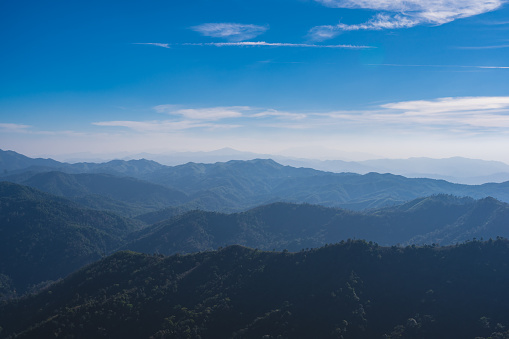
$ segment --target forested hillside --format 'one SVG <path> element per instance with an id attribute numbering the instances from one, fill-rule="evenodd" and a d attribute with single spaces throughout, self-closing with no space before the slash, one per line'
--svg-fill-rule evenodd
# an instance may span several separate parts
<path id="1" fill-rule="evenodd" d="M 215 251 L 183 256 L 151 256 L 127 252 L 119 252 L 83 269 L 34 296 L 4 304 L 0 309 L 1 336 L 5 338 L 46 338 L 54 336 L 92 338 L 102 337 L 115 338 L 346 338 L 474 338 L 484 337 L 502 338 L 508 335 L 505 328 L 509 323 L 509 296 L 507 292 L 509 243 L 505 239 L 485 242 L 475 241 L 453 247 L 383 247 L 362 241 L 348 241 L 314 250 L 295 253 L 279 252 L 265 252 L 234 246 Z"/>
<path id="2" fill-rule="evenodd" d="M 21 295 L 35 285 L 62 278 L 84 265 L 95 261 L 121 246 L 128 234 L 143 227 L 141 222 L 120 217 L 115 214 L 85 209 L 67 200 L 46 194 L 31 188 L 6 182 L 0 182 L 0 293 L 3 285 L 3 294 L 0 298 Z"/>
<path id="3" fill-rule="evenodd" d="M 0 263 L 0 292 L 4 298 L 10 298 L 38 288 L 47 282 L 61 278 L 79 268 L 119 249 L 127 249 L 150 254 L 193 253 L 237 244 L 263 250 L 298 251 L 350 239 L 363 239 L 383 245 L 430 244 L 454 244 L 473 239 L 509 237 L 509 205 L 491 198 L 478 200 L 442 195 L 420 198 L 398 206 L 362 212 L 305 204 L 275 203 L 258 207 L 244 212 L 230 214 L 173 208 L 147 214 L 135 219 L 125 218 L 112 213 L 92 210 L 74 202 L 27 187 L 3 181 L 0 185 L 0 240 L 2 259 Z"/>
<path id="4" fill-rule="evenodd" d="M 140 252 L 165 254 L 186 253 L 215 249 L 221 246 L 237 244 L 264 250 L 281 250 L 298 251 L 304 248 L 312 248 L 349 239 L 363 239 L 376 242 L 381 245 L 438 244 L 445 245 L 459 243 L 476 238 L 494 239 L 498 236 L 509 237 L 509 205 L 490 198 L 476 200 L 445 195 L 439 195 L 414 200 L 402 205 L 370 211 L 358 212 L 315 205 L 301 204 L 276 203 L 263 206 L 241 213 L 225 214 L 214 212 L 192 211 L 180 216 L 161 221 L 138 232 L 132 234 L 133 241 L 123 248 Z M 156 215 L 150 214 L 146 220 L 157 221 Z"/>

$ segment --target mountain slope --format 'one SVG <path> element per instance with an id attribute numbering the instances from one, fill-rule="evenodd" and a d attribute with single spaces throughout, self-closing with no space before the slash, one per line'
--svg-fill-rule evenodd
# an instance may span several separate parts
<path id="1" fill-rule="evenodd" d="M 116 215 L 109 213 L 84 209 L 73 203 L 64 199 L 49 195 L 28 187 L 6 182 L 0 182 L 0 258 L 0 274 L 4 274 L 21 295 L 31 286 L 47 280 L 56 280 L 63 277 L 86 264 L 93 262 L 120 246 L 127 234 L 141 228 L 141 223 L 122 218 Z"/>
<path id="2" fill-rule="evenodd" d="M 262 252 L 237 246 L 228 247 L 219 251 L 168 257 L 142 255 L 130 252 L 119 252 L 79 271 L 35 296 L 0 306 L 2 337 L 31 338 L 51 337 L 57 332 L 60 337 L 157 338 L 330 338 L 459 338 L 502 337 L 509 318 L 509 296 L 506 292 L 506 278 L 509 273 L 506 259 L 509 254 L 509 243 L 503 240 L 484 242 L 472 242 L 464 245 L 442 248 L 427 247 L 385 248 L 359 241 L 351 241 L 310 251 L 291 253 Z"/>
<path id="3" fill-rule="evenodd" d="M 274 249 L 296 251 L 350 239 L 363 239 L 376 242 L 382 245 L 439 243 L 443 245 L 452 244 L 478 238 L 509 237 L 509 205 L 490 198 L 476 201 L 470 198 L 458 198 L 451 196 L 440 195 L 417 199 L 399 206 L 366 212 L 356 212 L 307 204 L 299 205 L 284 203 L 276 203 L 259 207 L 242 213 L 228 214 L 213 212 L 194 211 L 155 224 L 131 235 L 132 242 L 123 248 L 146 253 L 160 253 L 164 254 L 187 253 L 215 249 L 219 247 L 236 244 L 267 250 Z"/>
<path id="4" fill-rule="evenodd" d="M 61 166 L 60 162 L 50 159 L 42 159 L 40 158 L 34 159 L 12 151 L 8 151 L 0 150 L 0 173 L 5 174 L 11 171 L 26 169 L 30 167 L 38 167 L 55 168 Z"/>
<path id="5" fill-rule="evenodd" d="M 164 208 L 170 206 L 183 204 L 188 201 L 187 195 L 180 191 L 129 177 L 122 177 L 105 174 L 84 173 L 80 174 L 69 174 L 61 172 L 46 172 L 33 174 L 27 178 L 23 175 L 8 178 L 9 180 L 41 190 L 48 193 L 72 199 L 88 207 L 103 210 L 108 210 L 131 216 Z"/>

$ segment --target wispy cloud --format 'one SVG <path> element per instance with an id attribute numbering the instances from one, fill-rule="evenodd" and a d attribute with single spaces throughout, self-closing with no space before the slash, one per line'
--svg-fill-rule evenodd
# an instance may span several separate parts
<path id="1" fill-rule="evenodd" d="M 107 127 L 121 127 L 144 133 L 161 133 L 194 129 L 217 130 L 231 129 L 240 127 L 242 125 L 222 122 L 221 120 L 241 118 L 245 112 L 250 111 L 251 107 L 243 106 L 213 107 L 205 108 L 183 108 L 177 105 L 163 104 L 165 105 L 158 105 L 153 107 L 154 111 L 171 116 L 171 119 L 144 121 L 108 121 L 94 122 L 93 125 Z"/>
<path id="2" fill-rule="evenodd" d="M 124 127 L 138 132 L 149 133 L 157 132 L 158 133 L 181 131 L 192 129 L 227 129 L 239 127 L 238 125 L 226 124 L 217 124 L 185 120 L 180 121 L 166 120 L 160 121 L 112 121 L 94 122 L 92 125 L 108 127 Z"/>
<path id="3" fill-rule="evenodd" d="M 166 113 L 172 115 L 176 115 L 184 117 L 184 118 L 193 120 L 212 121 L 230 118 L 238 118 L 243 116 L 243 112 L 249 111 L 252 108 L 245 106 L 215 107 L 209 108 L 190 108 L 180 109 L 173 105 L 158 105 L 153 108 L 159 113 Z"/>
<path id="4" fill-rule="evenodd" d="M 254 41 L 240 41 L 238 42 L 223 42 L 201 43 L 182 43 L 178 44 L 160 43 L 133 43 L 139 45 L 153 45 L 166 48 L 170 48 L 171 45 L 190 46 L 201 46 L 224 47 L 273 47 L 308 48 L 321 48 L 344 49 L 364 49 L 377 48 L 373 46 L 357 45 L 342 44 L 328 45 L 312 44 L 300 43 L 284 43 L 276 42 Z"/>
<path id="5" fill-rule="evenodd" d="M 191 29 L 195 31 L 200 33 L 205 36 L 220 38 L 226 39 L 230 41 L 242 41 L 246 40 L 251 39 L 262 34 L 268 30 L 269 26 L 263 26 L 250 24 L 228 23 L 207 23 L 191 27 Z"/>
<path id="6" fill-rule="evenodd" d="M 459 19 L 474 16 L 496 10 L 502 6 L 505 0 L 390 0 L 314 0 L 324 5 L 336 8 L 365 9 L 382 11 L 366 23 L 347 25 L 349 24 L 340 23 L 333 25 L 327 25 L 314 27 L 309 32 L 310 37 L 316 40 L 323 40 L 335 37 L 343 31 L 374 30 L 393 29 L 408 28 L 423 24 L 436 25 L 441 25 Z"/>
<path id="7" fill-rule="evenodd" d="M 277 110 L 271 109 L 264 111 L 251 115 L 251 117 L 260 118 L 273 117 L 290 120 L 300 120 L 304 119 L 308 117 L 307 115 L 302 113 L 298 113 L 282 112 Z"/>
<path id="8" fill-rule="evenodd" d="M 509 109 L 509 97 L 448 97 L 431 100 L 423 100 L 392 103 L 382 105 L 381 107 L 385 108 L 401 110 L 407 111 L 407 114 L 439 114 L 455 112 L 458 113 L 464 112 L 479 111 L 505 110 Z"/>
<path id="9" fill-rule="evenodd" d="M 265 126 L 274 128 L 303 129 L 320 131 L 321 133 L 336 132 L 348 133 L 353 131 L 357 133 L 370 131 L 374 133 L 386 132 L 400 134 L 411 133 L 415 131 L 429 131 L 434 130 L 450 133 L 467 135 L 489 133 L 506 133 L 509 123 L 509 97 L 449 97 L 429 100 L 404 101 L 384 104 L 370 110 L 352 111 L 335 111 L 319 113 L 292 113 L 278 114 L 275 110 L 273 116 L 278 118 L 279 122 L 273 119 Z M 269 116 L 271 111 L 267 113 L 260 113 L 252 116 Z"/>
<path id="10" fill-rule="evenodd" d="M 505 97 L 450 97 L 427 100 L 401 101 L 384 104 L 368 110 L 317 112 L 296 112 L 240 106 L 205 108 L 177 108 L 171 105 L 154 106 L 154 110 L 171 115 L 171 119 L 145 121 L 116 121 L 94 122 L 95 126 L 121 127 L 144 133 L 161 133 L 194 129 L 209 132 L 228 129 L 239 129 L 246 133 L 250 133 L 255 130 L 262 131 L 268 128 L 278 130 L 304 130 L 318 134 L 344 134 L 355 133 L 407 135 L 416 132 L 433 132 L 466 136 L 507 133 L 509 126 L 509 96 Z M 235 119 L 233 124 L 230 119 Z"/>
<path id="11" fill-rule="evenodd" d="M 23 132 L 28 130 L 32 126 L 22 124 L 6 123 L 0 123 L 0 129 L 7 132 Z"/>
<path id="12" fill-rule="evenodd" d="M 466 68 L 487 69 L 509 69 L 509 66 L 491 66 L 469 65 L 429 65 L 407 64 L 368 64 L 368 66 L 379 66 L 400 67 L 420 67 L 441 68 Z"/>
<path id="13" fill-rule="evenodd" d="M 505 129 L 509 126 L 509 97 L 450 97 L 431 100 L 404 101 L 381 105 L 379 109 L 365 112 L 342 112 L 329 116 L 337 119 L 362 125 L 391 126 L 400 130 L 437 129 L 452 131 L 456 133 L 469 133 L 473 131 L 482 132 Z"/>
<path id="14" fill-rule="evenodd" d="M 151 45 L 159 47 L 168 48 L 170 48 L 170 45 L 167 43 L 134 43 L 132 44 L 143 45 Z"/>
<path id="15" fill-rule="evenodd" d="M 203 46 L 226 47 L 284 47 L 289 47 L 312 48 L 328 48 L 351 49 L 363 49 L 376 48 L 372 46 L 354 45 L 347 45 L 343 44 L 335 45 L 321 45 L 315 44 L 293 43 L 272 43 L 261 41 L 256 42 L 248 41 L 244 41 L 242 42 L 214 43 L 186 43 L 182 45 L 191 46 Z"/>
<path id="16" fill-rule="evenodd" d="M 509 44 L 502 44 L 500 45 L 481 46 L 462 46 L 456 47 L 457 49 L 474 50 L 494 49 L 496 49 L 509 48 Z"/>
<path id="17" fill-rule="evenodd" d="M 377 14 L 376 16 L 365 23 L 350 25 L 339 23 L 335 25 L 326 25 L 314 27 L 309 31 L 309 35 L 315 40 L 321 41 L 332 38 L 344 31 L 373 30 L 396 29 L 413 27 L 420 23 L 415 19 L 414 19 L 400 15 Z"/>

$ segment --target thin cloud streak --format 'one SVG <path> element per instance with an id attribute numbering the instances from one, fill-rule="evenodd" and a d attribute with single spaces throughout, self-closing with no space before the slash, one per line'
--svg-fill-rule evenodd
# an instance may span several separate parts
<path id="1" fill-rule="evenodd" d="M 422 67 L 443 68 L 467 68 L 488 69 L 509 69 L 509 66 L 490 66 L 468 65 L 429 65 L 407 64 L 366 64 L 369 66 L 380 66 L 401 67 Z"/>
<path id="2" fill-rule="evenodd" d="M 6 123 L 0 123 L 0 129 L 5 131 L 8 132 L 26 132 L 29 128 L 33 127 L 31 126 L 22 124 Z"/>
<path id="3" fill-rule="evenodd" d="M 240 125 L 224 124 L 216 124 L 200 122 L 186 120 L 180 121 L 165 120 L 161 121 L 115 121 L 93 122 L 92 125 L 107 127 L 122 127 L 143 133 L 152 133 L 156 132 L 162 133 L 169 132 L 182 131 L 192 129 L 207 129 L 211 130 L 220 129 L 228 129 L 240 127 Z"/>
<path id="4" fill-rule="evenodd" d="M 479 50 L 494 49 L 498 49 L 509 48 L 509 44 L 503 44 L 505 45 L 500 45 L 482 46 L 462 46 L 454 47 L 458 49 L 469 50 Z"/>
<path id="5" fill-rule="evenodd" d="M 320 48 L 343 49 L 369 49 L 376 48 L 375 46 L 355 45 L 344 44 L 328 45 L 311 44 L 301 43 L 274 43 L 262 41 L 241 41 L 239 42 L 223 42 L 201 43 L 182 43 L 178 44 L 160 43 L 132 43 L 139 45 L 152 45 L 166 48 L 170 48 L 171 45 L 188 46 L 201 46 L 224 47 L 282 47 L 305 48 Z"/>
<path id="6" fill-rule="evenodd" d="M 283 119 L 296 120 L 300 120 L 304 119 L 308 117 L 308 115 L 300 113 L 295 113 L 283 112 L 272 109 L 270 109 L 265 111 L 251 115 L 251 117 L 259 118 L 274 117 Z"/>
<path id="7" fill-rule="evenodd" d="M 353 45 L 340 44 L 338 45 L 325 45 L 297 43 L 271 43 L 263 41 L 253 42 L 246 41 L 244 42 L 216 43 L 185 43 L 181 45 L 190 46 L 204 46 L 227 47 L 285 47 L 290 47 L 313 48 L 328 48 L 351 49 L 364 49 L 377 48 L 373 46 Z"/>
<path id="8" fill-rule="evenodd" d="M 170 47 L 171 46 L 167 43 L 134 43 L 132 44 L 139 45 L 150 45 L 154 46 L 161 47 L 169 49 Z"/>

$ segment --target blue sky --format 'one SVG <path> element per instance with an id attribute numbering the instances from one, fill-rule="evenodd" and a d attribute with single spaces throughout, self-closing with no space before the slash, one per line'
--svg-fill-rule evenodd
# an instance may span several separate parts
<path id="1" fill-rule="evenodd" d="M 50 155 L 56 157 L 78 152 L 113 155 L 138 152 L 206 151 L 227 147 L 259 153 L 290 153 L 310 158 L 319 154 L 332 159 L 346 152 L 368 153 L 379 157 L 402 158 L 417 156 L 441 157 L 460 156 L 509 162 L 509 37 L 509 3 L 499 0 L 358 0 L 92 1 L 18 1 L 0 1 L 0 148 L 13 150 L 32 156 Z"/>

